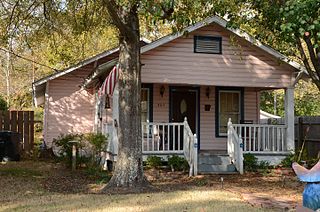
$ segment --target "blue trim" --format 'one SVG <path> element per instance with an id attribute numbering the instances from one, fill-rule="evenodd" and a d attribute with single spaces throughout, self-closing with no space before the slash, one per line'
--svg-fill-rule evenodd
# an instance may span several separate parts
<path id="1" fill-rule="evenodd" d="M 192 90 L 196 91 L 196 97 L 197 101 L 196 108 L 197 112 L 196 110 L 197 121 L 196 119 L 197 124 L 196 129 L 197 127 L 197 133 L 196 131 L 198 142 L 198 150 L 200 150 L 200 87 L 186 86 L 169 86 L 169 122 L 171 122 L 172 118 L 173 105 L 172 104 L 172 91 L 175 91 L 180 89 L 183 90 L 185 89 Z"/>
<path id="2" fill-rule="evenodd" d="M 243 119 L 244 121 L 244 88 L 242 87 L 216 87 L 215 91 L 215 97 L 216 101 L 215 108 L 215 134 L 216 138 L 224 138 L 228 136 L 220 135 L 219 134 L 219 96 L 219 92 L 222 91 L 240 91 L 240 124 Z"/>
<path id="3" fill-rule="evenodd" d="M 153 84 L 145 83 L 144 82 L 141 86 L 141 88 L 148 88 L 149 90 L 149 117 L 148 117 L 150 122 L 153 122 Z"/>

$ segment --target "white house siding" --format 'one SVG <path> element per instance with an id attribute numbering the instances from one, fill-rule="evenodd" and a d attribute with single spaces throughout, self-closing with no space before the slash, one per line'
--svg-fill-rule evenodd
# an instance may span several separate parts
<path id="1" fill-rule="evenodd" d="M 280 62 L 272 56 L 241 38 L 236 36 L 220 26 L 214 24 L 199 29 L 191 33 L 186 37 L 179 38 L 142 54 L 142 63 L 145 64 L 142 68 L 142 82 L 148 83 L 185 84 L 227 86 L 254 87 L 272 87 L 279 88 L 288 87 L 293 81 L 293 73 L 294 69 L 290 66 Z M 210 54 L 194 53 L 194 35 L 222 36 L 222 54 Z"/>
<path id="2" fill-rule="evenodd" d="M 83 79 L 88 75 L 89 71 L 85 69 L 83 70 L 79 70 L 50 81 L 48 88 L 47 110 L 45 122 L 46 126 L 46 132 L 44 132 L 46 143 L 50 146 L 53 139 L 58 137 L 61 133 L 65 134 L 70 133 L 83 133 L 92 131 L 94 120 L 94 95 L 91 94 L 79 87 L 83 81 Z"/>

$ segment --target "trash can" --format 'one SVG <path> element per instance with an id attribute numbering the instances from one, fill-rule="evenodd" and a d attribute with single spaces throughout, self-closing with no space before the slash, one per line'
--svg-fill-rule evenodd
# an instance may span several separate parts
<path id="1" fill-rule="evenodd" d="M 2 161 L 4 159 L 12 161 L 18 161 L 20 160 L 21 146 L 21 138 L 19 133 L 10 131 L 0 131 L 0 161 Z"/>

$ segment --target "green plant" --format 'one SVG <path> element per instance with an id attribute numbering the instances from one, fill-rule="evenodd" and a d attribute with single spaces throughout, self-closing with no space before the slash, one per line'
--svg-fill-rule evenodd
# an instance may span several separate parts
<path id="1" fill-rule="evenodd" d="M 168 157 L 168 165 L 172 168 L 173 172 L 175 170 L 181 171 L 182 169 L 183 171 L 188 169 L 189 166 L 187 161 L 184 158 L 174 155 L 170 157 Z"/>
<path id="2" fill-rule="evenodd" d="M 147 167 L 152 168 L 159 168 L 162 164 L 162 158 L 157 156 L 149 156 L 147 159 L 146 163 Z"/>
<path id="3" fill-rule="evenodd" d="M 100 152 L 106 149 L 107 143 L 107 137 L 109 137 L 101 133 L 89 133 L 84 135 L 85 139 L 92 145 L 95 151 Z"/>
<path id="4" fill-rule="evenodd" d="M 262 174 L 268 174 L 270 171 L 269 166 L 270 168 L 270 162 L 263 160 L 261 161 L 259 161 L 257 167 Z"/>
<path id="5" fill-rule="evenodd" d="M 280 165 L 283 167 L 291 167 L 293 162 L 296 161 L 297 155 L 292 153 L 288 155 L 281 161 Z"/>
<path id="6" fill-rule="evenodd" d="M 64 161 L 69 165 L 71 165 L 72 161 L 72 148 L 74 144 L 70 141 L 74 141 L 78 142 L 75 144 L 79 150 L 81 148 L 84 146 L 83 137 L 83 135 L 81 134 L 65 134 L 67 135 L 61 134 L 58 138 L 54 139 L 53 138 L 53 142 L 54 146 L 58 148 L 58 157 L 63 161 Z M 77 161 L 81 161 L 79 154 L 77 154 Z"/>
<path id="7" fill-rule="evenodd" d="M 86 174 L 90 177 L 94 178 L 97 182 L 99 184 L 104 184 L 108 182 L 111 178 L 111 176 L 109 172 L 101 169 L 100 167 L 96 166 L 89 166 L 85 171 Z"/>
<path id="8" fill-rule="evenodd" d="M 244 169 L 247 171 L 257 171 L 258 165 L 258 160 L 254 155 L 250 153 L 247 153 L 243 155 L 244 159 Z"/>

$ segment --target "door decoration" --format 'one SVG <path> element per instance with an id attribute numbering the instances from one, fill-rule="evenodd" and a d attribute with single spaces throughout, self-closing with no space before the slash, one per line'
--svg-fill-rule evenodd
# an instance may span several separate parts
<path id="1" fill-rule="evenodd" d="M 187 112 L 187 104 L 185 99 L 183 99 L 180 104 L 180 113 L 183 114 Z"/>

